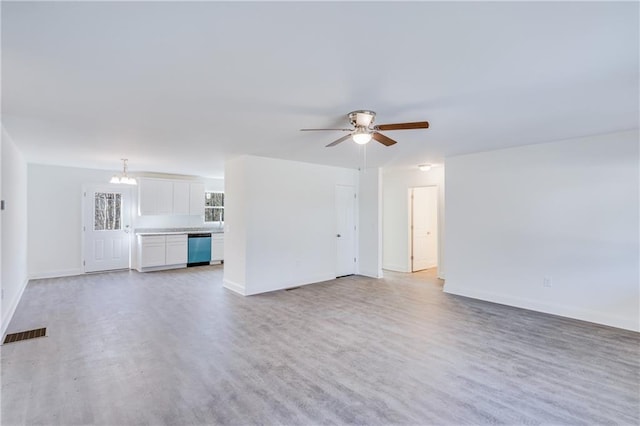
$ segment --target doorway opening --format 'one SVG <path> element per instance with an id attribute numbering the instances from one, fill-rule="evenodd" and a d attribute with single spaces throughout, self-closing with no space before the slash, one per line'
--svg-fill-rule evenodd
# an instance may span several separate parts
<path id="1" fill-rule="evenodd" d="M 409 188 L 409 224 L 410 268 L 411 272 L 415 272 L 438 267 L 438 186 L 426 186 Z"/>
<path id="2" fill-rule="evenodd" d="M 356 270 L 356 241 L 355 230 L 356 194 L 354 186 L 340 185 L 336 185 L 335 190 L 336 226 L 336 277 L 346 276 L 355 274 Z"/>

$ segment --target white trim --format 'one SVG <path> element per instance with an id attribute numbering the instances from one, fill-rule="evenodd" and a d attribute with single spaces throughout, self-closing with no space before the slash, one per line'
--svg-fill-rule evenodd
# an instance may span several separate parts
<path id="1" fill-rule="evenodd" d="M 81 275 L 85 273 L 82 268 L 73 268 L 75 269 L 56 270 L 50 271 L 46 271 L 31 273 L 28 275 L 29 279 L 36 279 L 55 278 L 72 276 Z"/>
<path id="2" fill-rule="evenodd" d="M 2 323 L 2 328 L 1 333 L 2 339 L 0 342 L 0 346 L 4 342 L 5 334 L 7 330 L 9 324 L 14 315 L 18 305 L 22 297 L 27 285 L 29 280 L 25 279 L 15 298 L 14 299 L 7 310 L 3 312 Z"/>
<path id="3" fill-rule="evenodd" d="M 223 287 L 228 289 L 243 296 L 246 296 L 245 287 L 239 284 L 238 284 L 224 278 L 223 283 Z"/>
<path id="4" fill-rule="evenodd" d="M 639 332 L 640 328 L 639 318 L 634 318 L 620 317 L 606 313 L 585 309 L 573 306 L 561 305 L 496 293 L 476 290 L 476 289 L 463 286 L 458 286 L 445 283 L 443 291 L 447 293 L 481 300 L 560 316 L 609 326 Z"/>
<path id="5" fill-rule="evenodd" d="M 245 295 L 249 296 L 252 295 L 262 294 L 277 291 L 285 290 L 291 288 L 299 287 L 321 283 L 334 280 L 338 278 L 333 274 L 331 275 L 320 275 L 310 278 L 305 279 L 304 281 L 298 280 L 289 281 L 287 282 L 278 284 L 279 287 L 267 290 L 256 291 L 252 292 L 252 291 L 247 292 L 245 288 Z M 354 273 L 346 276 L 354 275 L 356 274 Z"/>
<path id="6" fill-rule="evenodd" d="M 386 270 L 398 272 L 410 272 L 409 268 L 405 265 L 391 264 L 383 264 L 383 270 Z"/>
<path id="7" fill-rule="evenodd" d="M 383 278 L 383 274 L 382 270 L 380 270 L 376 272 L 368 271 L 360 271 L 358 275 L 359 275 L 372 278 Z"/>
<path id="8" fill-rule="evenodd" d="M 317 276 L 313 278 L 302 281 L 298 280 L 291 281 L 279 284 L 279 287 L 267 290 L 251 291 L 247 291 L 246 287 L 226 280 L 224 282 L 224 287 L 237 292 L 246 296 L 250 296 L 278 291 L 310 285 L 324 283 L 338 279 L 339 278 L 333 275 L 328 276 L 324 275 L 322 276 Z M 346 276 L 359 275 L 354 273 Z M 230 287 L 235 285 L 235 288 Z M 228 283 L 231 286 L 227 286 Z"/>
<path id="9" fill-rule="evenodd" d="M 185 262 L 184 264 L 180 264 L 164 265 L 148 267 L 138 268 L 136 269 L 137 271 L 142 273 L 149 272 L 161 271 L 165 270 L 176 269 L 187 268 L 187 264 Z M 107 270 L 108 271 L 97 271 L 100 272 L 111 272 Z"/>

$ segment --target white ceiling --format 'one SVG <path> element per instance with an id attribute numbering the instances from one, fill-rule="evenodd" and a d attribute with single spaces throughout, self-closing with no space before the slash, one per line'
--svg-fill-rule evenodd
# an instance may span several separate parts
<path id="1" fill-rule="evenodd" d="M 377 124 L 429 120 L 431 129 L 386 132 L 400 143 L 388 148 L 374 142 L 367 145 L 366 166 L 401 167 L 443 162 L 445 156 L 635 128 L 639 127 L 639 3 L 488 2 L 328 3 L 116 2 L 20 3 L 2 2 L 2 123 L 29 162 L 118 170 L 121 157 L 129 157 L 131 170 L 222 177 L 225 160 L 241 153 L 359 168 L 366 161 L 360 147 L 349 141 L 330 149 L 323 146 L 344 134 L 337 132 L 301 133 L 299 128 L 347 126 L 346 113 L 359 108 L 377 111 Z"/>

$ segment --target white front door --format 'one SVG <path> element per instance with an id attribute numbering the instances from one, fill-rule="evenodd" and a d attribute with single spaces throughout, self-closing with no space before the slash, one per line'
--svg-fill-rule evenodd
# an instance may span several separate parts
<path id="1" fill-rule="evenodd" d="M 436 267 L 438 259 L 437 254 L 437 187 L 434 186 L 430 187 L 420 187 L 410 189 L 411 217 L 412 272 L 430 268 Z"/>
<path id="2" fill-rule="evenodd" d="M 84 267 L 85 272 L 103 271 L 129 268 L 130 242 L 130 188 L 117 185 L 105 185 L 101 186 L 87 186 L 83 194 Z"/>
<path id="3" fill-rule="evenodd" d="M 335 194 L 336 204 L 336 226 L 337 258 L 336 275 L 337 277 L 355 274 L 355 188 L 352 186 L 337 185 Z"/>

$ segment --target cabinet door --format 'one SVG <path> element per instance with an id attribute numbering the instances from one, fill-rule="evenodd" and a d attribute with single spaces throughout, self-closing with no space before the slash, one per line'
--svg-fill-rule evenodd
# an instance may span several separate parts
<path id="1" fill-rule="evenodd" d="M 155 214 L 155 201 L 157 188 L 153 180 L 139 178 L 138 193 L 138 211 L 139 215 L 151 215 Z"/>
<path id="2" fill-rule="evenodd" d="M 156 183 L 158 190 L 157 189 L 156 199 L 157 203 L 156 214 L 159 215 L 169 215 L 173 213 L 173 182 L 169 180 L 157 180 Z"/>
<path id="3" fill-rule="evenodd" d="M 172 214 L 173 208 L 173 182 L 169 180 L 142 178 L 139 181 L 139 196 L 138 200 L 139 204 L 139 215 L 167 215 Z"/>
<path id="4" fill-rule="evenodd" d="M 181 182 L 173 181 L 173 214 L 178 215 L 190 215 L 190 184 L 187 182 Z"/>
<path id="5" fill-rule="evenodd" d="M 224 234 L 213 234 L 211 241 L 212 245 L 211 252 L 211 261 L 220 261 L 224 260 Z"/>
<path id="6" fill-rule="evenodd" d="M 204 216 L 204 206 L 205 188 L 204 183 L 190 183 L 190 215 L 195 215 Z"/>
<path id="7" fill-rule="evenodd" d="M 173 235 L 167 236 L 166 247 L 166 265 L 186 264 L 187 262 L 188 252 L 187 235 Z"/>
<path id="8" fill-rule="evenodd" d="M 141 268 L 148 267 L 161 266 L 165 265 L 166 253 L 165 255 L 166 241 L 164 236 L 140 236 L 139 247 L 140 252 L 139 259 Z"/>

